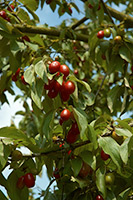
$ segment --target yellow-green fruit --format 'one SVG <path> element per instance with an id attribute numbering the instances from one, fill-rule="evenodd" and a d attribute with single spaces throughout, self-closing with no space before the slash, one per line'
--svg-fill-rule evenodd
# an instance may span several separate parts
<path id="1" fill-rule="evenodd" d="M 112 137 L 117 143 L 122 144 L 123 140 L 123 136 L 118 136 L 115 131 L 113 131 L 112 136 Z"/>
<path id="2" fill-rule="evenodd" d="M 105 183 L 108 185 L 112 185 L 114 183 L 115 177 L 113 173 L 107 173 L 105 176 Z"/>
<path id="3" fill-rule="evenodd" d="M 114 41 L 117 43 L 121 43 L 122 41 L 122 37 L 118 35 L 119 36 L 115 36 Z"/>
<path id="4" fill-rule="evenodd" d="M 104 29 L 104 36 L 106 37 L 110 37 L 111 33 L 110 29 L 108 28 L 106 29 Z"/>
<path id="5" fill-rule="evenodd" d="M 17 161 L 22 159 L 23 155 L 19 150 L 15 150 L 13 151 L 11 157 L 12 155 L 12 160 Z"/>

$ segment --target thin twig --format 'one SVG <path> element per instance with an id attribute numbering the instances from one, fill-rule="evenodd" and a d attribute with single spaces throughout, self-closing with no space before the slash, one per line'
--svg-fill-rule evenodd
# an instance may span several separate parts
<path id="1" fill-rule="evenodd" d="M 87 20 L 90 18 L 83 17 L 82 19 L 81 19 L 71 26 L 72 29 L 74 29 L 79 26 Z"/>
<path id="2" fill-rule="evenodd" d="M 107 13 L 112 23 L 115 24 L 110 13 L 108 9 L 103 1 L 104 0 L 100 0 L 106 13 Z"/>

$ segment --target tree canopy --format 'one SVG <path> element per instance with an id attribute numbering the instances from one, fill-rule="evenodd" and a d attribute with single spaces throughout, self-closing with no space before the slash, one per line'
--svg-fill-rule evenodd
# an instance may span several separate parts
<path id="1" fill-rule="evenodd" d="M 20 110 L 15 115 L 21 115 L 22 119 L 19 123 L 18 127 L 12 122 L 10 126 L 0 128 L 0 185 L 6 189 L 7 196 L 0 190 L 0 198 L 3 200 L 11 199 L 12 200 L 71 200 L 85 200 L 90 199 L 95 200 L 129 200 L 133 198 L 133 83 L 133 19 L 132 15 L 133 7 L 133 3 L 129 0 L 81 0 L 77 1 L 71 0 L 16 0 L 10 1 L 0 1 L 0 103 L 1 109 L 4 103 L 10 104 L 7 98 L 7 94 L 15 95 L 15 101 L 20 100 L 23 102 L 24 111 Z M 70 16 L 70 20 L 62 20 L 61 24 L 51 28 L 48 24 L 40 24 L 38 15 L 35 13 L 39 9 L 43 9 L 46 5 L 61 18 L 66 13 Z M 49 184 L 46 190 L 40 190 L 36 196 L 34 194 L 34 187 L 36 183 L 36 177 L 41 176 L 44 164 L 46 166 L 49 179 Z M 8 167 L 12 170 L 8 177 L 4 177 L 3 171 Z M 80 19 L 75 18 L 73 12 L 82 13 L 84 17 Z M 30 154 L 23 154 L 21 147 L 26 147 L 30 150 Z M 123 11 L 113 9 L 114 5 L 123 7 Z M 20 96 L 15 94 L 16 86 L 21 92 Z M 56 186 L 53 191 L 50 189 L 51 185 L 56 182 Z M 79 6 L 79 2 L 82 3 L 82 10 Z M 30 99 L 31 105 L 26 102 Z"/>

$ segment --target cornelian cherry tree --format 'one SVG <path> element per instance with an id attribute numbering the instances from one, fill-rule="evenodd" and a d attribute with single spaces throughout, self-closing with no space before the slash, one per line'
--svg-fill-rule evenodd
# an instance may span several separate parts
<path id="1" fill-rule="evenodd" d="M 5 200 L 9 199 L 14 200 L 42 199 L 61 200 L 84 200 L 88 199 L 97 200 L 111 200 L 132 199 L 133 195 L 132 187 L 133 183 L 133 87 L 133 34 L 132 30 L 133 26 L 133 18 L 131 15 L 133 5 L 130 0 L 83 0 L 79 1 L 83 4 L 83 11 L 78 6 L 78 1 L 70 0 L 19 0 L 9 1 L 8 0 L 0 2 L 0 96 L 1 106 L 6 103 L 9 103 L 6 97 L 7 92 L 14 96 L 15 86 L 21 90 L 22 94 L 15 97 L 15 101 L 21 98 L 25 112 L 20 110 L 15 114 L 23 116 L 18 128 L 13 124 L 9 127 L 4 127 L 0 129 L 0 185 L 6 189 L 8 197 L 0 190 L 0 199 Z M 39 6 L 43 9 L 47 5 L 61 17 L 66 13 L 71 16 L 71 20 L 62 22 L 58 27 L 51 27 L 47 24 L 39 25 L 39 18 L 35 12 Z M 38 196 L 34 196 L 34 187 L 36 183 L 36 177 L 41 174 L 44 164 L 47 169 L 47 173 L 50 182 L 46 190 L 39 191 Z M 84 17 L 78 21 L 73 14 L 74 10 L 84 13 Z M 6 167 L 12 169 L 8 177 L 4 177 L 3 172 Z M 21 147 L 27 147 L 32 153 L 26 155 L 21 151 Z M 115 10 L 112 6 L 116 4 L 118 6 L 123 5 L 124 11 Z M 51 191 L 50 187 L 52 183 L 56 183 L 55 189 Z M 31 101 L 32 111 L 27 101 L 29 98 Z M 123 118 L 123 114 L 127 114 L 127 118 Z"/>

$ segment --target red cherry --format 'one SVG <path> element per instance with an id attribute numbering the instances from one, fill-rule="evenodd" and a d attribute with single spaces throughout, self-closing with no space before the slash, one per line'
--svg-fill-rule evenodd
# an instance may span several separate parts
<path id="1" fill-rule="evenodd" d="M 78 125 L 75 121 L 75 123 L 73 123 L 71 129 L 73 132 L 73 133 L 77 135 L 80 134 L 79 127 L 78 129 Z"/>
<path id="2" fill-rule="evenodd" d="M 61 113 L 60 116 L 63 121 L 63 122 L 68 120 L 70 118 L 71 114 L 71 113 L 68 109 L 64 109 Z"/>
<path id="3" fill-rule="evenodd" d="M 70 96 L 71 95 L 65 92 L 66 91 L 61 91 L 60 93 L 61 99 L 64 103 L 65 102 L 69 100 Z"/>
<path id="4" fill-rule="evenodd" d="M 133 66 L 132 64 L 131 68 L 132 74 L 133 72 Z"/>
<path id="5" fill-rule="evenodd" d="M 96 198 L 96 200 L 104 200 L 102 196 L 100 195 L 99 194 Z"/>
<path id="6" fill-rule="evenodd" d="M 59 82 L 57 81 L 54 82 L 54 87 L 55 91 L 59 92 L 61 90 L 61 86 Z"/>
<path id="7" fill-rule="evenodd" d="M 1 11 L 0 12 L 0 17 L 4 18 L 5 20 L 7 16 L 5 11 L 3 10 Z"/>
<path id="8" fill-rule="evenodd" d="M 94 7 L 90 4 L 88 4 L 88 7 L 91 9 Z"/>
<path id="9" fill-rule="evenodd" d="M 12 81 L 16 82 L 18 79 L 16 74 L 12 75 Z"/>
<path id="10" fill-rule="evenodd" d="M 12 12 L 12 10 L 14 10 L 15 8 L 13 4 L 10 5 L 10 7 L 7 8 L 8 11 Z M 10 8 L 10 7 L 12 7 Z M 12 10 L 11 9 L 12 8 Z"/>
<path id="11" fill-rule="evenodd" d="M 44 89 L 49 90 L 53 89 L 55 84 L 55 80 L 53 79 L 49 80 L 48 81 L 48 85 L 46 84 L 44 85 Z"/>
<path id="12" fill-rule="evenodd" d="M 97 37 L 100 39 L 102 39 L 104 36 L 104 32 L 105 31 L 101 30 L 97 33 Z"/>
<path id="13" fill-rule="evenodd" d="M 30 42 L 30 38 L 29 37 L 25 35 L 25 36 L 22 37 L 22 40 L 24 40 L 28 42 Z"/>
<path id="14" fill-rule="evenodd" d="M 53 176 L 57 179 L 61 178 L 60 177 L 59 171 L 58 168 L 55 168 L 54 173 L 53 171 Z"/>
<path id="15" fill-rule="evenodd" d="M 60 71 L 63 75 L 64 73 L 64 75 L 66 78 L 69 74 L 69 67 L 67 65 L 63 64 L 64 65 L 60 65 Z"/>
<path id="16" fill-rule="evenodd" d="M 20 72 L 20 68 L 19 67 L 15 73 L 16 76 L 18 76 Z"/>
<path id="17" fill-rule="evenodd" d="M 106 60 L 106 57 L 103 53 L 102 56 L 101 56 L 103 60 Z"/>
<path id="18" fill-rule="evenodd" d="M 68 153 L 69 156 L 72 152 L 72 150 L 70 150 L 66 153 Z"/>
<path id="19" fill-rule="evenodd" d="M 63 123 L 63 121 L 61 117 L 59 120 L 60 125 L 64 124 Z"/>
<path id="20" fill-rule="evenodd" d="M 10 22 L 10 18 L 8 17 L 5 18 L 6 21 Z"/>
<path id="21" fill-rule="evenodd" d="M 57 91 L 53 88 L 48 91 L 48 95 L 50 98 L 54 98 L 58 95 L 58 91 Z"/>
<path id="22" fill-rule="evenodd" d="M 99 3 L 98 10 L 102 9 L 101 8 L 101 5 Z"/>
<path id="23" fill-rule="evenodd" d="M 22 75 L 21 78 L 22 83 L 25 85 L 27 85 L 27 83 L 24 79 L 24 75 Z"/>
<path id="24" fill-rule="evenodd" d="M 24 181 L 25 185 L 29 188 L 33 187 L 35 184 L 35 179 L 32 173 L 28 173 L 24 175 Z"/>
<path id="25" fill-rule="evenodd" d="M 50 73 L 53 74 L 59 71 L 60 67 L 60 63 L 57 61 L 52 61 L 54 62 L 50 63 L 49 68 Z"/>
<path id="26" fill-rule="evenodd" d="M 68 94 L 72 94 L 75 90 L 75 84 L 71 81 L 67 81 L 65 84 L 65 90 Z"/>
<path id="27" fill-rule="evenodd" d="M 101 151 L 101 156 L 102 160 L 106 161 L 110 156 L 107 154 L 102 150 Z"/>
<path id="28" fill-rule="evenodd" d="M 67 143 L 71 144 L 76 142 L 77 138 L 78 140 L 78 135 L 74 134 L 74 132 L 70 129 L 67 135 L 66 139 Z"/>
<path id="29" fill-rule="evenodd" d="M 92 170 L 92 169 L 87 163 L 83 162 L 82 166 L 78 175 L 82 178 L 84 178 L 88 176 L 90 174 L 91 175 L 93 171 Z"/>
<path id="30" fill-rule="evenodd" d="M 53 0 L 46 0 L 46 4 L 50 4 Z"/>
<path id="31" fill-rule="evenodd" d="M 72 10 L 71 7 L 68 7 L 68 8 L 70 12 L 70 14 L 72 14 Z"/>
<path id="32" fill-rule="evenodd" d="M 23 176 L 19 177 L 19 178 L 16 185 L 18 189 L 23 189 L 25 185 L 24 178 L 24 176 Z"/>
<path id="33" fill-rule="evenodd" d="M 78 75 L 78 69 L 75 69 L 74 72 L 75 75 Z"/>

